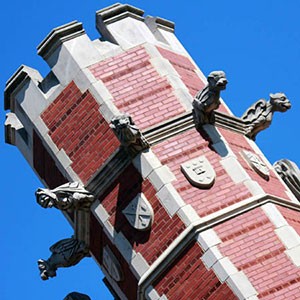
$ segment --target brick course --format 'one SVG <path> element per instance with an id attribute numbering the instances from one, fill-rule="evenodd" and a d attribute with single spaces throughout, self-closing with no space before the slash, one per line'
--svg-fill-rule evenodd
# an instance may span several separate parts
<path id="1" fill-rule="evenodd" d="M 43 113 L 41 117 L 49 129 L 49 134 L 53 141 L 59 149 L 63 149 L 73 162 L 71 166 L 85 184 L 91 176 L 92 176 L 105 161 L 119 146 L 119 142 L 109 125 L 101 115 L 99 111 L 99 105 L 88 91 L 82 94 L 73 81 L 71 82 L 57 98 Z"/>
<path id="2" fill-rule="evenodd" d="M 114 99 L 114 103 L 120 111 L 130 114 L 135 122 L 141 130 L 151 126 L 182 113 L 186 111 L 174 94 L 172 88 L 166 78 L 162 78 L 150 63 L 150 56 L 142 46 L 139 46 L 122 54 L 108 59 L 90 67 L 91 71 L 96 78 L 103 81 Z"/>
<path id="3" fill-rule="evenodd" d="M 194 242 L 189 245 L 159 277 L 153 284 L 155 288 L 160 295 L 165 294 L 169 300 L 190 299 L 208 300 L 237 299 L 237 298 L 226 284 L 221 284 L 221 283 L 216 276 L 213 271 L 206 269 L 201 259 L 203 252 L 197 243 Z"/>
<path id="4" fill-rule="evenodd" d="M 184 56 L 163 48 L 157 46 L 157 48 L 164 58 L 168 59 L 180 76 L 182 80 L 188 89 L 192 97 L 194 97 L 198 91 L 203 89 L 206 84 L 198 75 L 196 72 L 196 67 L 191 61 L 188 57 Z M 228 113 L 227 108 L 221 104 L 217 111 Z"/>
<path id="5" fill-rule="evenodd" d="M 202 217 L 247 198 L 251 197 L 251 195 L 247 189 L 242 183 L 238 184 L 235 184 L 223 168 L 220 162 L 221 157 L 215 152 L 209 148 L 209 142 L 204 139 L 194 128 L 181 134 L 171 138 L 159 144 L 152 147 L 153 152 L 158 156 L 162 163 L 166 164 L 175 175 L 177 180 L 173 182 L 173 184 L 185 202 L 192 205 L 197 212 Z M 202 189 L 192 186 L 180 170 L 180 165 L 185 162 L 203 155 L 205 155 L 216 172 L 216 179 L 214 185 L 209 189 Z"/>
<path id="6" fill-rule="evenodd" d="M 290 292 L 291 296 L 284 299 L 298 299 L 299 293 L 300 271 L 291 261 L 284 252 L 285 248 L 274 231 L 274 227 L 260 207 L 215 227 L 215 229 L 222 241 L 219 247 L 220 251 L 224 256 L 228 256 L 238 269 L 243 271 L 247 276 L 258 293 L 259 299 L 281 299 L 282 295 Z"/>

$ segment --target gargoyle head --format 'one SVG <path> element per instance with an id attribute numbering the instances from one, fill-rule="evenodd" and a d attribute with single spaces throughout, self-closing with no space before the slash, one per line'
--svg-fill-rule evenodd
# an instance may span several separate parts
<path id="1" fill-rule="evenodd" d="M 221 90 L 225 90 L 228 82 L 225 74 L 223 71 L 214 71 L 210 73 L 207 78 L 210 89 L 219 91 Z"/>
<path id="2" fill-rule="evenodd" d="M 128 127 L 128 126 L 133 124 L 132 118 L 128 115 L 126 114 L 124 114 L 113 118 L 111 121 L 111 127 L 116 130 L 121 130 Z"/>
<path id="3" fill-rule="evenodd" d="M 270 103 L 273 107 L 273 111 L 285 112 L 289 109 L 291 108 L 291 104 L 284 93 L 277 93 L 273 94 L 270 94 Z"/>
<path id="4" fill-rule="evenodd" d="M 38 188 L 36 192 L 35 192 L 37 203 L 41 205 L 44 208 L 50 208 L 54 206 L 55 201 L 57 201 L 57 197 L 55 193 L 52 192 L 48 189 Z"/>
<path id="5" fill-rule="evenodd" d="M 122 145 L 126 147 L 133 143 L 135 143 L 140 136 L 140 134 L 139 130 L 135 125 L 131 117 L 132 116 L 130 116 L 126 114 L 122 114 L 124 115 L 117 116 L 112 119 L 110 127 L 115 131 L 115 133 L 120 141 Z"/>

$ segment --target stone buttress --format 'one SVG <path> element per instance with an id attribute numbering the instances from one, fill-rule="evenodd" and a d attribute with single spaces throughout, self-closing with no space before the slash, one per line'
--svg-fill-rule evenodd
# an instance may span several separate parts
<path id="1" fill-rule="evenodd" d="M 5 109 L 9 111 L 6 121 L 6 142 L 17 146 L 46 187 L 52 189 L 68 182 L 77 182 L 96 197 L 90 208 L 90 217 L 80 224 L 74 211 L 68 210 L 63 212 L 77 232 L 79 224 L 90 227 L 81 232 L 80 237 L 88 245 L 89 251 L 105 275 L 105 282 L 117 299 L 168 299 L 172 300 L 181 299 L 300 299 L 300 242 L 299 203 L 252 140 L 246 137 L 243 122 L 232 114 L 223 101 L 215 114 L 216 124 L 205 124 L 200 132 L 195 129 L 192 114 L 192 101 L 196 93 L 206 85 L 206 79 L 174 34 L 174 23 L 158 17 L 143 17 L 143 10 L 127 5 L 117 4 L 96 12 L 96 25 L 102 39 L 91 41 L 80 23 L 75 21 L 54 29 L 38 46 L 38 53 L 48 64 L 51 70 L 44 79 L 37 70 L 22 65 L 8 81 L 5 92 Z M 130 143 L 126 144 L 128 134 L 123 132 L 122 122 L 129 122 Z M 119 132 L 110 123 L 115 117 L 118 122 Z M 194 182 L 191 174 L 197 175 Z"/>

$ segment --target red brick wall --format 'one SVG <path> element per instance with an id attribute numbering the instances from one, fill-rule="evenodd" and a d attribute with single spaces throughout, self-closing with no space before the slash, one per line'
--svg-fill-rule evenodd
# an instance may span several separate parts
<path id="1" fill-rule="evenodd" d="M 196 72 L 195 73 L 196 68 L 195 66 L 188 57 L 184 56 L 168 50 L 158 47 L 157 47 L 160 52 L 164 58 L 168 59 L 180 76 L 182 80 L 185 84 L 189 90 L 190 93 L 192 97 L 194 97 L 198 91 L 203 89 L 206 83 L 201 80 Z M 227 108 L 224 107 L 226 106 L 220 105 L 220 106 L 218 110 L 223 112 L 228 113 Z"/>
<path id="2" fill-rule="evenodd" d="M 49 129 L 49 134 L 53 141 L 59 149 L 63 149 L 73 162 L 71 166 L 85 184 L 103 163 L 119 146 L 119 142 L 107 123 L 101 115 L 99 111 L 99 105 L 88 91 L 82 94 L 75 84 L 71 82 L 49 107 L 43 113 L 41 117 Z"/>
<path id="3" fill-rule="evenodd" d="M 200 216 L 204 216 L 233 204 L 247 198 L 252 196 L 243 184 L 235 184 L 225 171 L 220 163 L 220 156 L 209 148 L 208 143 L 195 129 L 192 129 L 165 141 L 152 147 L 153 152 L 158 156 L 162 163 L 166 164 L 175 175 L 177 180 L 172 183 L 186 203 L 191 204 Z M 200 189 L 192 186 L 180 170 L 180 165 L 185 162 L 193 159 L 204 154 L 213 167 L 216 173 L 216 179 L 214 185 L 209 189 Z"/>
<path id="4" fill-rule="evenodd" d="M 155 195 L 156 193 L 151 183 L 147 180 L 143 181 L 142 177 L 131 164 L 115 181 L 102 197 L 99 199 L 110 216 L 109 220 L 117 232 L 122 232 L 131 244 L 134 250 L 142 255 L 150 265 L 154 262 L 157 258 L 170 244 L 184 229 L 184 225 L 177 216 L 170 218 Z M 137 194 L 143 192 L 153 209 L 154 213 L 154 222 L 150 231 L 140 231 L 136 230 L 131 226 L 122 212 L 122 211 Z"/>
<path id="5" fill-rule="evenodd" d="M 258 297 L 261 299 L 299 299 L 300 281 L 300 270 L 291 261 L 284 252 L 285 248 L 274 232 L 274 227 L 260 207 L 215 227 L 215 230 L 223 242 L 218 248 L 224 256 L 228 256 L 238 269 L 243 271 L 248 277 L 252 284 L 259 294 Z"/>
<path id="6" fill-rule="evenodd" d="M 114 99 L 114 103 L 121 112 L 129 113 L 133 118 L 134 122 L 138 125 L 141 130 L 151 126 L 182 113 L 185 111 L 179 100 L 175 96 L 170 85 L 166 79 L 161 77 L 153 67 L 150 62 L 150 56 L 143 47 L 139 46 L 122 54 L 93 65 L 90 69 L 95 77 L 103 81 Z"/>
<path id="7" fill-rule="evenodd" d="M 222 285 L 212 270 L 208 271 L 202 262 L 201 259 L 203 252 L 197 243 L 191 243 L 175 260 L 170 267 L 167 268 L 152 285 L 160 295 L 165 294 L 169 300 L 190 299 L 197 300 L 195 299 L 208 300 L 224 300 L 237 299 L 237 298 L 225 283 Z"/>
<path id="8" fill-rule="evenodd" d="M 285 199 L 290 200 L 285 192 L 286 188 L 277 177 L 271 169 L 270 172 L 270 176 L 269 181 L 265 180 L 252 169 L 241 155 L 241 151 L 246 150 L 255 153 L 255 152 L 252 148 L 248 142 L 245 137 L 240 134 L 227 130 L 220 128 L 220 131 L 226 140 L 232 150 L 236 155 L 238 159 L 242 166 L 253 180 L 258 182 L 258 183 L 263 189 L 267 193 L 276 196 L 281 197 Z"/>

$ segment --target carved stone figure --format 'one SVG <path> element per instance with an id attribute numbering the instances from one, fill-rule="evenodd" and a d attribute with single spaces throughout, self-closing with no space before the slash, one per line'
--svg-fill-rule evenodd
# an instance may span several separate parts
<path id="1" fill-rule="evenodd" d="M 297 165 L 293 162 L 287 159 L 283 159 L 274 163 L 274 167 L 276 171 L 287 185 L 293 193 L 298 200 L 300 201 L 300 171 Z"/>
<path id="2" fill-rule="evenodd" d="M 141 133 L 138 127 L 134 123 L 130 115 L 124 114 L 123 115 L 117 116 L 112 119 L 110 127 L 113 129 L 119 140 L 122 146 L 127 149 L 128 153 L 133 156 L 134 156 L 141 151 L 150 147 L 148 143 Z"/>
<path id="3" fill-rule="evenodd" d="M 71 292 L 73 293 L 69 293 L 64 299 L 65 300 L 90 300 L 92 299 L 88 296 L 87 295 L 76 292 Z"/>
<path id="4" fill-rule="evenodd" d="M 181 170 L 186 177 L 193 186 L 200 188 L 209 188 L 213 185 L 215 180 L 216 174 L 212 166 L 206 158 L 205 156 L 200 156 L 200 157 L 184 163 L 181 166 Z"/>
<path id="5" fill-rule="evenodd" d="M 222 71 L 213 71 L 208 75 L 207 79 L 208 83 L 203 90 L 199 91 L 196 95 L 193 101 L 193 105 L 194 111 L 193 109 L 195 124 L 198 130 L 202 125 L 207 124 L 214 124 L 215 120 L 214 110 L 218 109 L 220 102 L 220 94 L 221 90 L 226 90 L 227 81 L 225 73 Z"/>
<path id="6" fill-rule="evenodd" d="M 38 204 L 45 208 L 49 208 L 53 207 L 57 208 L 61 210 L 74 209 L 88 210 L 94 200 L 94 196 L 85 189 L 80 183 L 76 182 L 67 183 L 60 186 L 52 190 L 40 188 L 36 191 L 36 197 Z"/>
<path id="7" fill-rule="evenodd" d="M 284 93 L 276 93 L 274 94 L 270 94 L 270 99 L 268 102 L 264 99 L 260 99 L 249 108 L 246 111 L 241 118 L 245 123 L 246 127 L 246 136 L 254 140 L 255 140 L 257 134 L 261 131 L 269 127 L 272 121 L 273 115 L 275 111 L 284 112 L 291 108 L 291 104 Z"/>
<path id="8" fill-rule="evenodd" d="M 50 247 L 52 254 L 48 260 L 44 260 L 42 259 L 38 260 L 38 266 L 40 271 L 40 275 L 43 280 L 47 280 L 50 277 L 55 277 L 57 268 L 62 267 L 69 267 L 77 264 L 83 258 L 89 255 L 88 249 L 85 243 L 73 237 L 65 239 L 59 241 Z"/>

